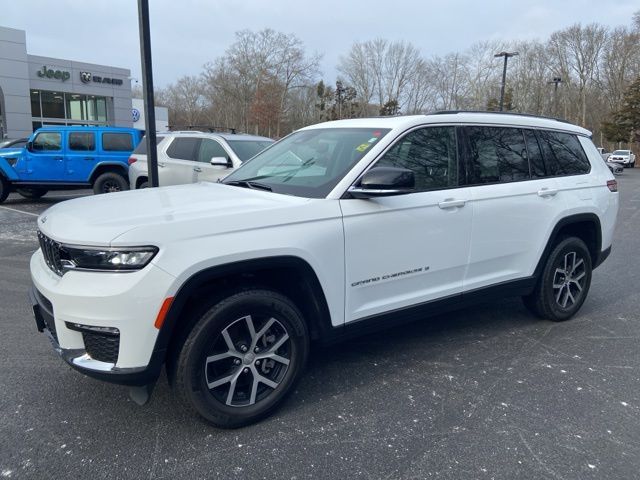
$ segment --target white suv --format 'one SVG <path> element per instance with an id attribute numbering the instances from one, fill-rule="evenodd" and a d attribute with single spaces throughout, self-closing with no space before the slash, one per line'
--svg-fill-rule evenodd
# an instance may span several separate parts
<path id="1" fill-rule="evenodd" d="M 519 295 L 535 314 L 553 321 L 567 320 L 579 310 L 589 291 L 593 271 L 610 253 L 618 206 L 617 184 L 592 142 L 588 131 L 561 121 L 520 115 L 447 112 L 433 115 L 345 120 L 310 126 L 289 135 L 249 161 L 223 181 L 119 193 L 66 201 L 49 209 L 38 219 L 41 247 L 31 258 L 32 300 L 38 329 L 49 333 L 57 352 L 74 368 L 92 377 L 133 386 L 132 397 L 144 403 L 164 364 L 172 385 L 186 405 L 217 426 L 234 427 L 255 421 L 276 409 L 302 373 L 312 341 L 326 342 L 495 297 Z"/>
<path id="2" fill-rule="evenodd" d="M 611 153 L 607 160 L 610 162 L 622 164 L 625 168 L 630 167 L 632 168 L 635 167 L 635 154 L 630 150 L 616 150 Z"/>
<path id="3" fill-rule="evenodd" d="M 273 140 L 266 137 L 245 134 L 205 133 L 196 131 L 160 132 L 156 139 L 158 159 L 159 186 L 166 186 L 207 181 L 214 182 L 223 178 L 247 160 L 272 144 Z M 144 138 L 132 153 L 129 159 L 129 182 L 131 189 L 147 188 L 148 184 L 148 172 L 146 142 Z"/>

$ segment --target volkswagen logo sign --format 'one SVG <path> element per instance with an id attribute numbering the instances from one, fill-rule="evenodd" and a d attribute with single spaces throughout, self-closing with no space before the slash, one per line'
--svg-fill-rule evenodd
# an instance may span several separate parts
<path id="1" fill-rule="evenodd" d="M 83 83 L 88 83 L 90 82 L 92 78 L 92 74 L 89 72 L 80 72 L 80 78 Z"/>
<path id="2" fill-rule="evenodd" d="M 140 120 L 140 111 L 136 108 L 132 108 L 132 118 L 134 123 Z"/>

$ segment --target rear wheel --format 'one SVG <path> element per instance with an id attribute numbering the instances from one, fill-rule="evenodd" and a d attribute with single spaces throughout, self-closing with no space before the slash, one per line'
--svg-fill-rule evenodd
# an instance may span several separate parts
<path id="1" fill-rule="evenodd" d="M 127 180 L 120 174 L 113 172 L 107 172 L 98 176 L 94 182 L 93 187 L 94 193 L 98 194 L 116 192 L 127 190 L 129 188 Z"/>
<path id="2" fill-rule="evenodd" d="M 46 194 L 48 190 L 43 188 L 37 187 L 27 187 L 21 188 L 16 189 L 16 192 L 25 198 L 32 199 L 36 199 L 40 198 Z"/>
<path id="3" fill-rule="evenodd" d="M 524 303 L 532 312 L 541 317 L 554 321 L 561 321 L 569 319 L 580 309 L 586 298 L 590 287 L 592 272 L 591 256 L 585 243 L 577 237 L 569 237 L 559 242 L 554 248 L 547 259 L 544 269 L 532 294 L 522 298 Z"/>
<path id="4" fill-rule="evenodd" d="M 143 183 L 142 181 L 138 187 L 138 189 L 141 189 L 148 188 L 148 181 L 143 181 Z"/>
<path id="5" fill-rule="evenodd" d="M 234 294 L 214 305 L 201 315 L 179 351 L 172 369 L 173 385 L 178 396 L 184 404 L 218 427 L 233 428 L 255 422 L 273 412 L 282 402 L 291 390 L 302 373 L 309 351 L 309 338 L 306 326 L 299 310 L 288 298 L 269 290 L 253 289 Z"/>
<path id="6" fill-rule="evenodd" d="M 0 203 L 4 202 L 4 201 L 7 197 L 9 195 L 10 187 L 9 183 L 1 176 L 0 177 Z"/>

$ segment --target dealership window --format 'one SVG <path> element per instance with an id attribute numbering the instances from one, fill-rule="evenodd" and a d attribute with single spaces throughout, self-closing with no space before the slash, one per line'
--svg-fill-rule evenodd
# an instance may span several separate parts
<path id="1" fill-rule="evenodd" d="M 41 94 L 41 99 L 42 117 L 51 118 L 57 118 L 64 119 L 65 115 L 64 94 L 60 92 L 42 91 Z"/>
<path id="2" fill-rule="evenodd" d="M 68 125 L 107 125 L 107 97 L 71 93 L 31 90 L 31 101 L 32 121 L 34 130 L 45 124 Z"/>
<path id="3" fill-rule="evenodd" d="M 40 91 L 35 90 L 31 90 L 31 108 L 32 116 L 35 117 L 41 117 L 40 95 Z"/>

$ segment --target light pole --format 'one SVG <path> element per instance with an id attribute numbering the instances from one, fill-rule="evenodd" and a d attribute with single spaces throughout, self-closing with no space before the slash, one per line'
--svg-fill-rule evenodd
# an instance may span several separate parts
<path id="1" fill-rule="evenodd" d="M 142 69 L 144 106 L 146 138 L 146 148 L 148 159 L 149 186 L 154 187 L 158 187 L 158 169 L 157 160 L 155 112 L 151 49 L 150 41 L 149 12 L 148 0 L 138 0 L 138 11 L 139 25 L 140 45 Z"/>
<path id="2" fill-rule="evenodd" d="M 504 99 L 506 79 L 506 75 L 508 58 L 519 55 L 519 52 L 510 52 L 502 51 L 502 52 L 495 54 L 494 57 L 504 57 L 504 65 L 503 70 L 501 90 L 500 101 L 500 111 L 503 111 L 504 103 Z"/>
<path id="3" fill-rule="evenodd" d="M 554 83 L 554 116 L 558 117 L 558 87 L 559 83 L 563 83 L 561 77 L 554 77 L 554 78 L 546 83 L 550 84 Z"/>

